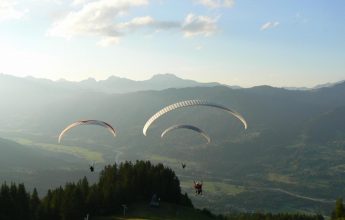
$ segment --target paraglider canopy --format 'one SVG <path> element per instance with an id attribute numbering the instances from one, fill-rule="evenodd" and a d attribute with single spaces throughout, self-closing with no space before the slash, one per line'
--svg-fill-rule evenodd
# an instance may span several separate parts
<path id="1" fill-rule="evenodd" d="M 204 131 L 197 127 L 192 125 L 181 124 L 179 125 L 174 125 L 168 128 L 162 132 L 161 137 L 162 139 L 165 135 L 165 134 L 173 130 L 177 129 L 181 129 L 181 128 L 185 129 L 189 129 L 199 133 L 200 134 L 207 140 L 207 144 L 209 144 L 211 140 L 210 138 Z"/>
<path id="2" fill-rule="evenodd" d="M 82 121 L 77 121 L 67 126 L 59 135 L 58 142 L 60 143 L 62 139 L 62 138 L 66 132 L 75 127 L 81 125 L 96 125 L 101 126 L 106 128 L 112 133 L 114 137 L 116 136 L 116 132 L 114 128 L 109 124 L 103 121 L 97 120 L 80 120 Z"/>
<path id="3" fill-rule="evenodd" d="M 171 111 L 179 108 L 197 106 L 205 106 L 217 108 L 226 111 L 240 120 L 244 126 L 246 130 L 248 126 L 246 121 L 242 115 L 235 111 L 225 106 L 211 102 L 202 100 L 186 100 L 188 101 L 184 101 L 173 104 L 165 107 L 153 115 L 145 124 L 143 128 L 143 133 L 146 137 L 147 131 L 153 122 L 163 115 Z"/>

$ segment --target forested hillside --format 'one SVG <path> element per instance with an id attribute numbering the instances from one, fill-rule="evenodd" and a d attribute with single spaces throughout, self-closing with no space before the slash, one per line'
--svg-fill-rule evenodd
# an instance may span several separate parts
<path id="1" fill-rule="evenodd" d="M 42 153 L 35 160 L 47 164 L 38 170 L 31 162 L 24 162 L 11 175 L 20 176 L 15 179 L 36 187 L 40 194 L 52 186 L 57 186 L 63 182 L 70 181 L 87 174 L 88 164 L 95 163 L 98 170 L 103 165 L 120 161 L 141 159 L 162 162 L 175 170 L 181 181 L 182 191 L 190 193 L 192 180 L 205 180 L 206 199 L 192 198 L 197 207 L 206 207 L 220 213 L 235 209 L 239 210 L 254 211 L 258 209 L 278 212 L 285 211 L 328 212 L 337 197 L 345 194 L 344 187 L 345 169 L 344 132 L 343 114 L 345 103 L 345 82 L 328 87 L 304 91 L 294 91 L 266 86 L 261 86 L 245 89 L 232 89 L 224 86 L 171 89 L 159 91 L 145 91 L 122 94 L 112 94 L 74 89 L 70 90 L 63 88 L 57 89 L 39 80 L 39 84 L 18 84 L 12 81 L 0 88 L 2 101 L 0 120 L 0 137 L 20 143 L 21 149 L 34 149 Z M 244 130 L 239 121 L 222 111 L 205 107 L 197 107 L 174 111 L 157 120 L 149 129 L 146 138 L 142 133 L 143 126 L 148 118 L 167 105 L 187 99 L 198 99 L 207 100 L 227 106 L 241 113 L 248 121 L 248 129 Z M 96 119 L 108 122 L 117 129 L 118 134 L 116 138 L 98 127 L 82 127 L 73 130 L 67 134 L 61 144 L 56 143 L 58 135 L 68 124 L 81 119 Z M 173 124 L 192 124 L 207 132 L 212 141 L 208 146 L 197 134 L 187 131 L 174 131 L 162 139 L 160 137 L 162 131 Z M 3 156 L 10 165 L 17 156 L 10 146 Z M 43 162 L 47 158 L 44 154 L 55 157 L 57 162 Z M 187 169 L 179 168 L 182 161 L 187 163 Z M 260 193 L 259 202 L 250 202 Z M 3 175 L 3 182 L 12 178 Z M 45 185 L 33 184 L 33 179 Z M 22 161 L 35 159 L 25 156 Z M 57 178 L 50 178 L 55 171 Z M 25 92 L 18 93 L 20 86 Z M 3 142 L 4 147 L 10 142 Z"/>
<path id="2" fill-rule="evenodd" d="M 300 213 L 287 214 L 287 213 L 276 214 L 266 213 L 230 213 L 227 215 L 216 215 L 205 209 L 202 210 L 194 209 L 191 201 L 186 194 L 181 194 L 181 190 L 178 179 L 172 170 L 160 164 L 154 165 L 147 161 L 136 161 L 135 163 L 127 162 L 107 166 L 101 171 L 98 182 L 90 185 L 86 177 L 75 183 L 67 183 L 63 186 L 49 190 L 43 198 L 39 198 L 36 188 L 30 194 L 23 184 L 2 184 L 0 191 L 0 219 L 7 220 L 13 220 L 30 219 L 35 220 L 42 219 L 59 219 L 68 220 L 88 218 L 91 219 L 114 219 L 114 216 L 130 216 L 143 217 L 147 219 L 174 219 L 178 220 L 189 219 L 246 219 L 250 220 L 254 219 L 295 220 L 321 220 L 324 218 L 320 215 L 308 215 Z M 337 204 L 335 211 L 333 213 L 334 218 L 342 216 L 338 206 L 342 205 L 341 199 Z M 124 207 L 129 208 L 127 215 L 122 211 Z M 152 204 L 153 198 L 156 198 L 154 206 Z M 146 206 L 141 206 L 137 204 L 146 204 Z"/>
<path id="3" fill-rule="evenodd" d="M 65 186 L 49 190 L 41 200 L 38 196 L 36 189 L 33 190 L 32 194 L 28 194 L 23 184 L 3 184 L 0 191 L 0 219 L 81 219 L 88 214 L 92 216 L 103 215 L 109 215 L 122 212 L 122 204 L 130 204 L 143 202 L 149 204 L 151 198 L 155 193 L 162 201 L 189 207 L 193 206 L 187 195 L 182 195 L 178 179 L 175 174 L 171 169 L 165 167 L 161 164 L 154 165 L 147 161 L 138 161 L 135 163 L 127 162 L 105 167 L 100 174 L 98 182 L 90 185 L 86 177 L 75 183 L 66 183 Z"/>

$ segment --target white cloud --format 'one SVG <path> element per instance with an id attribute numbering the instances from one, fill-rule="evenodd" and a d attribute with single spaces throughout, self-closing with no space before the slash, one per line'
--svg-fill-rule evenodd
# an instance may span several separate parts
<path id="1" fill-rule="evenodd" d="M 213 18 L 206 16 L 199 16 L 192 14 L 188 14 L 184 21 L 182 25 L 182 30 L 184 34 L 185 37 L 192 37 L 200 35 L 206 36 L 206 37 L 211 35 L 215 33 L 217 30 L 217 26 L 218 16 L 217 18 Z"/>
<path id="2" fill-rule="evenodd" d="M 269 21 L 271 22 L 267 22 L 262 25 L 260 29 L 260 30 L 264 31 L 270 29 L 276 28 L 280 23 L 277 21 L 273 22 Z"/>
<path id="3" fill-rule="evenodd" d="M 85 0 L 73 0 L 72 5 L 81 5 L 89 1 Z"/>
<path id="4" fill-rule="evenodd" d="M 86 4 L 93 1 L 100 1 L 98 0 L 73 0 L 71 4 L 73 6 L 78 6 Z"/>
<path id="5" fill-rule="evenodd" d="M 206 6 L 204 7 L 213 8 L 218 8 L 225 7 L 229 8 L 234 6 L 235 2 L 235 0 L 196 0 L 197 3 Z"/>
<path id="6" fill-rule="evenodd" d="M 0 0 L 0 23 L 1 21 L 10 20 L 17 20 L 23 18 L 23 17 L 28 10 L 21 10 L 16 7 L 17 4 L 16 1 L 10 0 Z"/>
<path id="7" fill-rule="evenodd" d="M 69 12 L 66 16 L 54 23 L 48 31 L 47 36 L 62 37 L 68 39 L 79 36 L 97 36 L 101 39 L 97 44 L 101 46 L 107 46 L 119 43 L 121 38 L 132 32 L 142 29 L 148 29 L 154 32 L 171 29 L 182 32 L 185 37 L 204 36 L 209 36 L 213 34 L 217 31 L 217 23 L 218 17 L 214 18 L 206 16 L 199 16 L 189 13 L 183 21 L 159 21 L 150 16 L 134 17 L 127 21 L 120 21 L 119 17 L 124 14 L 128 14 L 131 8 L 144 6 L 149 4 L 148 0 L 96 0 L 92 1 L 88 0 L 74 0 L 73 2 L 74 10 Z"/>
<path id="8" fill-rule="evenodd" d="M 118 44 L 120 42 L 120 38 L 118 37 L 104 37 L 96 44 L 102 47 L 106 47 L 112 45 Z"/>
<path id="9" fill-rule="evenodd" d="M 131 30 L 136 29 L 145 26 L 150 26 L 155 24 L 155 20 L 151 17 L 149 16 L 146 16 L 142 17 L 136 17 L 131 20 L 130 21 L 121 23 L 116 26 L 116 29 L 121 30 L 126 30 L 124 29 Z"/>
<path id="10" fill-rule="evenodd" d="M 148 0 L 100 0 L 86 3 L 82 6 L 80 10 L 71 12 L 67 14 L 67 16 L 53 24 L 53 25 L 48 32 L 48 35 L 69 38 L 76 36 L 83 35 L 98 35 L 108 37 L 118 37 L 122 34 L 117 30 L 115 20 L 118 16 L 128 12 L 127 11 L 132 7 L 136 7 L 146 5 L 148 4 Z"/>

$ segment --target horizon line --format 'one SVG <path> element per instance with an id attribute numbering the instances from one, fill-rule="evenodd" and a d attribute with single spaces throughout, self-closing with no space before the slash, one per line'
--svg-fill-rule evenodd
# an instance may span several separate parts
<path id="1" fill-rule="evenodd" d="M 112 77 L 115 77 L 120 79 L 124 79 L 136 82 L 139 82 L 148 81 L 152 79 L 156 76 L 161 76 L 168 75 L 173 76 L 179 79 L 184 80 L 189 80 L 194 81 L 198 83 L 204 84 L 211 83 L 217 83 L 220 85 L 218 86 L 236 87 L 243 88 L 243 89 L 256 87 L 263 86 L 268 86 L 276 88 L 293 89 L 299 90 L 300 89 L 305 89 L 305 90 L 318 88 L 319 87 L 326 87 L 329 85 L 334 85 L 339 84 L 343 82 L 345 82 L 345 79 L 335 81 L 331 82 L 329 81 L 322 83 L 316 84 L 310 87 L 308 86 L 278 86 L 267 84 L 260 84 L 252 86 L 243 86 L 235 84 L 232 85 L 216 81 L 207 81 L 209 82 L 198 81 L 194 79 L 190 79 L 184 78 L 181 77 L 176 74 L 170 73 L 160 73 L 154 74 L 150 77 L 146 79 L 138 80 L 125 77 L 118 76 L 113 74 L 106 77 L 102 79 L 98 79 L 94 77 L 91 76 L 80 80 L 75 80 L 63 78 L 53 79 L 52 78 L 40 77 L 30 75 L 20 76 L 6 73 L 0 72 L 0 76 L 2 75 L 7 76 L 25 79 L 26 78 L 33 78 L 39 80 L 47 80 L 53 82 L 59 83 L 60 82 L 64 82 L 79 83 L 88 80 L 93 80 L 98 83 L 99 82 L 108 80 Z"/>

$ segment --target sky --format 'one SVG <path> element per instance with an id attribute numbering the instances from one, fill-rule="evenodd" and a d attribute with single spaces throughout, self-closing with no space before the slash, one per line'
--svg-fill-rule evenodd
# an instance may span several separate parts
<path id="1" fill-rule="evenodd" d="M 182 78 L 191 79 L 203 82 L 215 82 L 246 87 L 261 85 L 269 85 L 281 87 L 310 87 L 320 84 L 345 80 L 345 0 L 182 0 L 0 0 L 0 73 L 18 76 L 31 76 L 55 80 L 64 79 L 78 81 L 91 77 L 100 80 L 105 79 L 112 75 L 137 80 L 145 80 L 156 74 L 172 73 Z"/>

